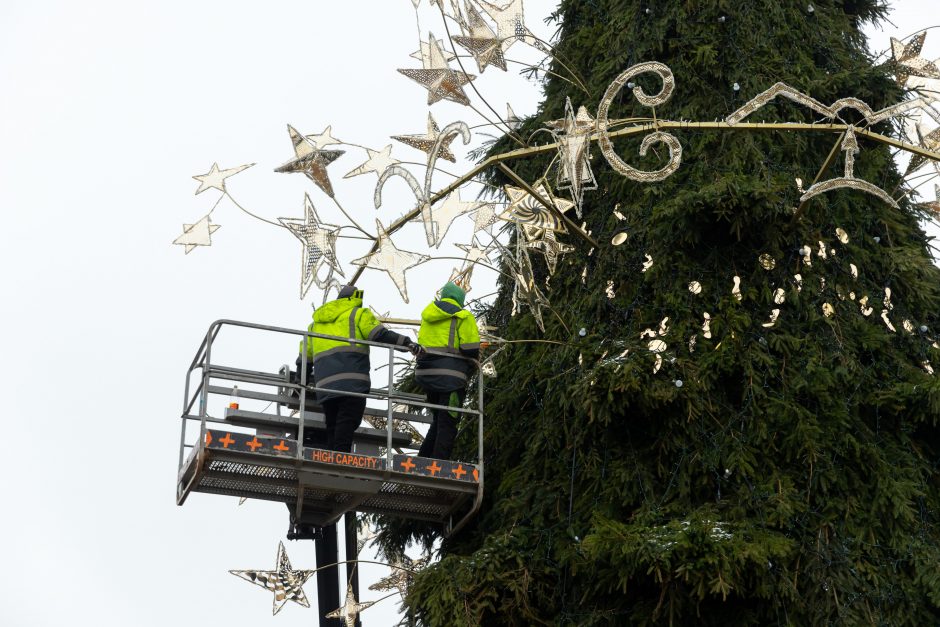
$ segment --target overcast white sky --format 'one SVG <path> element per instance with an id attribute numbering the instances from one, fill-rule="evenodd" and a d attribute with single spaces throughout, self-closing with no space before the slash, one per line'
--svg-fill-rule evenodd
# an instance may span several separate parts
<path id="1" fill-rule="evenodd" d="M 0 458 L 3 513 L 0 517 L 0 623 L 14 626 L 220 624 L 236 627 L 272 620 L 283 626 L 315 624 L 315 612 L 291 605 L 271 620 L 269 594 L 227 574 L 229 568 L 272 568 L 277 544 L 286 529 L 286 512 L 280 504 L 250 503 L 238 508 L 235 499 L 195 494 L 182 509 L 173 500 L 183 373 L 210 321 L 231 318 L 299 328 L 306 325 L 311 307 L 297 298 L 299 244 L 288 232 L 258 223 L 224 201 L 214 213 L 213 246 L 187 254 L 169 242 L 210 210 L 218 192 L 196 195 L 193 175 L 206 173 L 214 160 L 224 168 L 255 161 L 258 165 L 228 180 L 229 191 L 247 207 L 268 218 L 303 216 L 303 193 L 308 190 L 324 220 L 342 223 L 325 196 L 302 176 L 271 172 L 292 155 L 285 124 L 313 134 L 331 124 L 336 138 L 380 149 L 390 142 L 389 135 L 423 133 L 428 109 L 422 89 L 393 70 L 419 64 L 407 56 L 419 46 L 412 2 L 190 2 L 134 3 L 102 0 L 32 2 L 8 0 L 0 5 L 0 257 L 4 450 Z M 342 176 L 366 159 L 362 151 L 352 148 L 329 168 L 338 199 L 371 229 L 377 216 L 387 223 L 414 204 L 402 181 L 390 182 L 383 210 L 372 209 L 373 174 L 343 181 Z M 457 262 L 440 261 L 409 272 L 411 305 L 403 305 L 382 274 L 368 270 L 363 284 L 375 309 L 414 318 Z M 508 100 L 519 115 L 535 112 L 539 90 L 517 75 L 489 69 L 477 84 L 501 112 Z M 900 0 L 887 30 L 874 33 L 873 49 L 887 48 L 889 35 L 905 35 L 940 20 L 935 0 Z M 240 366 L 272 370 L 295 355 L 294 343 L 250 344 L 233 337 L 223 354 Z M 526 0 L 527 25 L 547 39 L 552 32 L 542 23 L 554 2 Z M 441 126 L 458 119 L 479 123 L 464 107 L 441 102 L 431 109 Z M 295 568 L 313 568 L 313 543 L 287 544 Z M 396 611 L 393 600 L 365 612 L 365 624 L 390 624 Z M 424 231 L 414 225 L 395 240 L 399 247 L 424 251 Z M 444 35 L 439 19 L 423 12 L 422 31 Z M 931 32 L 924 56 L 940 57 L 940 31 Z M 396 143 L 393 157 L 420 161 L 423 154 Z M 448 241 L 468 242 L 469 222 L 457 223 Z M 377 597 L 365 588 L 386 570 L 364 570 L 364 600 Z M 359 242 L 343 241 L 340 256 L 347 261 L 357 255 Z M 534 59 L 517 44 L 509 57 Z M 315 601 L 315 583 L 306 590 Z"/>

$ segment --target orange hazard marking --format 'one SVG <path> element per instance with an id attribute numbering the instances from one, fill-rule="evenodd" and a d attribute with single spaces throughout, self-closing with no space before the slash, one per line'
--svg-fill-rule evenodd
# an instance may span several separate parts
<path id="1" fill-rule="evenodd" d="M 401 467 L 405 469 L 406 472 L 409 472 L 416 466 L 409 456 L 405 461 L 401 462 Z"/>
<path id="2" fill-rule="evenodd" d="M 479 482 L 479 470 L 475 468 L 474 468 L 472 472 L 472 475 L 474 479 L 474 481 Z"/>
<path id="3" fill-rule="evenodd" d="M 289 450 L 289 447 L 285 445 L 285 444 L 284 440 L 280 440 L 279 444 L 274 446 L 273 449 L 279 451 L 285 452 Z"/>
<path id="4" fill-rule="evenodd" d="M 207 430 L 205 440 L 205 444 L 206 446 L 210 445 L 213 440 L 211 433 Z"/>
<path id="5" fill-rule="evenodd" d="M 431 472 L 432 476 L 437 474 L 441 469 L 441 466 L 438 465 L 436 461 L 433 461 L 431 465 L 427 466 L 426 469 L 427 470 Z"/>
<path id="6" fill-rule="evenodd" d="M 255 436 L 252 441 L 247 442 L 245 445 L 251 448 L 252 452 L 255 452 L 258 447 L 263 447 L 263 443 L 259 442 L 256 436 Z"/>
<path id="7" fill-rule="evenodd" d="M 462 464 L 461 464 L 451 472 L 459 479 L 462 479 L 462 476 L 466 474 L 468 472 L 462 468 Z"/>
<path id="8" fill-rule="evenodd" d="M 231 437 L 230 433 L 226 433 L 225 437 L 220 439 L 219 442 L 222 443 L 224 448 L 228 448 L 227 447 L 235 442 L 235 440 Z"/>

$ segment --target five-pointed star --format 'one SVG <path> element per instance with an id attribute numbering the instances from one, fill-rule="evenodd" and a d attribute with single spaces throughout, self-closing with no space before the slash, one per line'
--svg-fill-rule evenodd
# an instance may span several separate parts
<path id="1" fill-rule="evenodd" d="M 514 131 L 519 129 L 522 125 L 522 121 L 515 113 L 511 107 L 509 103 L 507 103 L 507 112 L 505 120 L 506 125 L 509 129 Z"/>
<path id="2" fill-rule="evenodd" d="M 275 172 L 302 172 L 323 190 L 330 198 L 334 196 L 333 189 L 326 171 L 326 166 L 342 155 L 345 151 L 333 150 L 320 150 L 309 140 L 288 124 L 288 131 L 291 138 L 295 153 L 294 159 L 275 169 Z"/>
<path id="3" fill-rule="evenodd" d="M 496 223 L 498 219 L 494 203 L 482 203 L 474 214 L 474 228 L 473 235 L 480 231 L 485 231 L 491 234 L 492 230 L 492 225 Z"/>
<path id="4" fill-rule="evenodd" d="M 549 127 L 557 129 L 554 133 L 559 143 L 559 167 L 557 183 L 559 189 L 569 189 L 575 204 L 577 216 L 582 217 L 580 208 L 584 190 L 597 189 L 596 181 L 590 166 L 589 157 L 590 135 L 595 129 L 595 122 L 583 105 L 579 108 L 576 116 L 574 113 L 570 98 L 566 98 L 566 115 L 564 119 L 550 122 Z"/>
<path id="5" fill-rule="evenodd" d="M 282 542 L 279 542 L 277 556 L 276 570 L 229 570 L 230 573 L 274 593 L 273 614 L 276 615 L 289 600 L 305 607 L 310 606 L 302 587 L 316 571 L 310 570 L 293 570 Z"/>
<path id="6" fill-rule="evenodd" d="M 525 37 L 528 32 L 524 23 L 523 0 L 511 0 L 503 5 L 497 5 L 484 0 L 480 0 L 484 11 L 493 19 L 497 26 L 497 38 L 501 41 L 502 49 L 507 50 L 513 43 Z"/>
<path id="7" fill-rule="evenodd" d="M 903 87 L 910 76 L 940 79 L 940 70 L 934 62 L 919 57 L 927 32 L 922 32 L 911 39 L 910 43 L 906 44 L 899 40 L 891 37 L 891 46 L 893 59 L 892 63 L 898 84 Z"/>
<path id="8" fill-rule="evenodd" d="M 490 265 L 492 262 L 489 256 L 489 247 L 480 248 L 478 240 L 474 238 L 471 244 L 455 244 L 455 246 L 465 252 L 465 262 L 472 266 L 479 262 Z"/>
<path id="9" fill-rule="evenodd" d="M 393 572 L 390 575 L 369 586 L 369 589 L 375 591 L 390 591 L 393 589 L 397 589 L 403 598 L 407 596 L 409 587 L 413 579 L 414 573 L 424 568 L 427 564 L 428 560 L 426 557 L 413 560 L 405 554 L 400 558 L 394 559 L 389 566 Z"/>
<path id="10" fill-rule="evenodd" d="M 302 243 L 300 298 L 304 298 L 311 285 L 315 282 L 321 289 L 327 286 L 334 272 L 345 277 L 336 258 L 335 249 L 339 226 L 322 223 L 308 194 L 304 194 L 305 219 L 285 218 L 278 218 L 279 222 L 296 236 Z M 324 264 L 329 268 L 327 276 L 323 281 L 318 277 L 319 270 Z"/>
<path id="11" fill-rule="evenodd" d="M 323 132 L 319 134 L 314 134 L 306 135 L 306 139 L 313 143 L 315 148 L 322 149 L 330 145 L 336 145 L 344 143 L 331 135 L 331 124 L 325 128 Z"/>
<path id="12" fill-rule="evenodd" d="M 507 69 L 502 47 L 491 27 L 483 20 L 480 14 L 473 5 L 467 1 L 466 5 L 467 15 L 467 35 L 453 37 L 454 42 L 468 50 L 474 58 L 477 64 L 479 72 L 483 73 L 488 65 L 493 65 L 505 71 Z"/>
<path id="13" fill-rule="evenodd" d="M 367 148 L 368 159 L 362 164 L 345 175 L 344 178 L 348 178 L 365 174 L 369 172 L 373 172 L 380 174 L 386 170 L 389 166 L 400 163 L 397 159 L 392 158 L 390 154 L 393 146 L 390 144 L 381 150 L 377 151 Z"/>
<path id="14" fill-rule="evenodd" d="M 503 188 L 510 201 L 505 212 L 500 215 L 499 219 L 514 222 L 523 227 L 528 239 L 537 238 L 541 230 L 548 229 L 563 233 L 567 232 L 567 228 L 560 215 L 571 209 L 575 204 L 565 199 L 554 197 L 546 181 L 542 179 L 532 186 L 538 195 L 556 208 L 558 213 L 551 211 L 544 206 L 532 195 L 523 189 L 507 185 Z"/>
<path id="15" fill-rule="evenodd" d="M 438 126 L 430 113 L 428 113 L 427 132 L 425 135 L 407 135 L 391 136 L 393 140 L 399 141 L 426 153 L 430 153 L 440 134 L 440 130 Z M 438 155 L 441 158 L 452 162 L 456 162 L 456 158 L 450 150 L 448 145 L 458 136 L 455 134 L 445 137 L 442 141 Z"/>
<path id="16" fill-rule="evenodd" d="M 513 292 L 513 312 L 520 311 L 520 305 L 524 304 L 528 306 L 539 328 L 544 332 L 544 323 L 541 310 L 542 306 L 549 306 L 548 302 L 536 283 L 530 257 L 527 250 L 523 245 L 522 238 L 517 236 L 515 255 L 511 257 L 503 256 L 515 279 L 515 284 Z"/>
<path id="17" fill-rule="evenodd" d="M 215 188 L 226 194 L 225 179 L 234 175 L 254 165 L 254 163 L 243 165 L 237 167 L 221 170 L 218 167 L 217 163 L 213 162 L 209 172 L 203 175 L 196 175 L 191 177 L 201 183 L 195 193 L 198 194 L 211 188 Z"/>
<path id="18" fill-rule="evenodd" d="M 211 246 L 211 234 L 215 232 L 221 225 L 212 224 L 208 214 L 194 224 L 183 224 L 183 234 L 174 240 L 173 244 L 185 246 L 185 254 L 189 253 L 197 246 Z"/>
<path id="19" fill-rule="evenodd" d="M 919 125 L 916 130 L 918 136 L 922 147 L 933 152 L 940 152 L 940 126 L 925 135 L 922 134 Z M 911 158 L 905 174 L 908 174 L 917 170 L 927 161 L 926 157 L 914 154 Z"/>
<path id="20" fill-rule="evenodd" d="M 409 303 L 405 274 L 406 270 L 429 260 L 430 256 L 398 249 L 393 243 L 389 235 L 382 226 L 380 221 L 376 219 L 376 224 L 378 236 L 375 246 L 375 251 L 370 253 L 365 256 L 349 262 L 356 265 L 383 271 L 387 273 L 398 289 L 405 303 Z"/>
<path id="21" fill-rule="evenodd" d="M 549 275 L 554 274 L 557 266 L 558 258 L 562 255 L 574 250 L 573 246 L 558 242 L 554 231 L 550 230 L 544 230 L 540 238 L 526 243 L 527 248 L 539 250 L 545 257 Z"/>
<path id="22" fill-rule="evenodd" d="M 326 614 L 325 618 L 338 618 L 343 620 L 346 627 L 356 627 L 356 620 L 360 612 L 374 605 L 377 601 L 371 601 L 363 603 L 358 603 L 352 589 L 352 581 L 347 584 L 347 591 L 345 601 L 341 607 Z"/>
<path id="23" fill-rule="evenodd" d="M 922 203 L 920 203 L 922 207 L 932 212 L 933 212 L 934 216 L 940 216 L 940 185 L 934 184 L 935 192 L 935 200 Z"/>
<path id="24" fill-rule="evenodd" d="M 422 67 L 428 68 L 431 61 L 432 49 L 429 42 L 420 41 L 420 49 L 409 55 L 409 56 L 422 62 Z M 444 48 L 444 44 L 441 39 L 436 40 L 437 46 L 437 51 L 441 51 L 445 63 L 456 59 L 456 55 Z M 435 50 L 434 54 L 438 54 Z"/>
<path id="25" fill-rule="evenodd" d="M 449 193 L 443 201 L 432 207 L 427 202 L 422 205 L 420 217 L 424 223 L 429 246 L 439 247 L 454 221 L 458 217 L 476 210 L 481 203 L 461 201 L 459 190 Z"/>
<path id="26" fill-rule="evenodd" d="M 462 88 L 476 77 L 450 68 L 445 59 L 444 54 L 433 34 L 429 34 L 428 46 L 429 52 L 427 59 L 423 59 L 424 67 L 420 69 L 398 69 L 397 71 L 420 84 L 428 90 L 428 106 L 442 100 L 448 100 L 468 106 L 470 102 Z"/>

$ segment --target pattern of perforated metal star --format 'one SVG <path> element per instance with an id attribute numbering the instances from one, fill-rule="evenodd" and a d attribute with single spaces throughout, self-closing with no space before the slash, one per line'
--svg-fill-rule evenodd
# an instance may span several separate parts
<path id="1" fill-rule="evenodd" d="M 413 561 L 408 555 L 404 555 L 399 558 L 393 560 L 389 566 L 392 571 L 391 574 L 370 585 L 369 589 L 375 591 L 389 591 L 397 589 L 403 598 L 407 596 L 409 588 L 413 580 L 414 574 L 426 567 L 429 560 L 425 557 Z"/>
<path id="2" fill-rule="evenodd" d="M 484 12 L 492 18 L 497 27 L 496 35 L 500 42 L 504 51 L 517 41 L 522 40 L 528 32 L 524 22 L 523 0 L 512 0 L 502 5 L 494 4 L 484 0 L 480 0 Z"/>
<path id="3" fill-rule="evenodd" d="M 922 32 L 915 36 L 907 44 L 895 38 L 891 38 L 892 61 L 891 66 L 895 74 L 897 83 L 903 87 L 910 76 L 916 76 L 926 78 L 940 79 L 940 70 L 934 62 L 921 58 L 920 56 L 927 32 Z"/>
<path id="4" fill-rule="evenodd" d="M 479 72 L 483 73 L 488 66 L 492 65 L 506 71 L 507 67 L 500 41 L 491 27 L 483 19 L 479 12 L 468 0 L 466 6 L 467 17 L 465 35 L 453 37 L 454 42 L 467 50 L 475 59 Z"/>
<path id="5" fill-rule="evenodd" d="M 547 267 L 550 275 L 554 274 L 560 256 L 574 250 L 573 246 L 558 242 L 555 231 L 547 230 L 543 230 L 540 237 L 526 243 L 527 248 L 537 250 L 543 254 L 545 258 Z"/>
<path id="6" fill-rule="evenodd" d="M 316 571 L 310 570 L 293 570 L 282 542 L 279 542 L 278 547 L 275 570 L 229 570 L 230 573 L 274 593 L 273 608 L 273 614 L 276 615 L 289 600 L 305 607 L 311 607 L 303 590 L 303 586 Z"/>
<path id="7" fill-rule="evenodd" d="M 424 67 L 420 69 L 397 69 L 398 72 L 420 84 L 428 91 L 428 106 L 442 100 L 447 100 L 466 105 L 471 103 L 462 88 L 476 77 L 459 70 L 451 69 L 448 65 L 443 52 L 433 34 L 429 34 L 428 45 L 429 55 L 422 59 Z"/>
<path id="8" fill-rule="evenodd" d="M 285 218 L 278 218 L 279 222 L 290 231 L 302 242 L 300 298 L 304 298 L 311 285 L 315 283 L 322 289 L 330 284 L 334 272 L 345 277 L 337 259 L 335 251 L 339 227 L 321 222 L 309 195 L 305 194 L 304 201 L 305 219 Z M 319 277 L 320 268 L 325 265 L 329 269 L 324 279 Z"/>
<path id="9" fill-rule="evenodd" d="M 427 124 L 427 133 L 423 135 L 403 135 L 393 136 L 390 138 L 403 143 L 426 153 L 430 153 L 440 135 L 440 130 L 432 115 L 429 112 Z M 438 154 L 439 158 L 456 163 L 455 155 L 449 150 L 449 144 L 458 136 L 454 134 L 443 139 Z"/>
<path id="10" fill-rule="evenodd" d="M 560 216 L 547 208 L 532 195 L 524 189 L 507 185 L 503 188 L 509 200 L 509 204 L 504 212 L 500 215 L 499 219 L 514 222 L 522 227 L 528 239 L 534 239 L 539 236 L 541 230 L 547 229 L 563 233 L 567 232 L 567 228 Z M 535 192 L 549 203 L 555 206 L 561 215 L 573 207 L 574 203 L 565 199 L 554 197 L 545 179 L 541 179 L 531 187 Z"/>
<path id="11" fill-rule="evenodd" d="M 569 189 L 574 201 L 577 215 L 581 218 L 581 205 L 584 191 L 597 189 L 597 184 L 589 162 L 590 135 L 595 131 L 595 121 L 582 105 L 575 114 L 570 98 L 566 98 L 566 115 L 564 119 L 548 123 L 559 145 L 559 165 L 556 183 L 558 189 Z"/>
<path id="12" fill-rule="evenodd" d="M 375 604 L 376 600 L 363 603 L 358 602 L 352 589 L 351 581 L 347 586 L 347 590 L 344 604 L 339 608 L 330 612 L 325 615 L 326 618 L 335 618 L 342 619 L 346 627 L 356 627 L 356 621 L 359 613 Z"/>
<path id="13" fill-rule="evenodd" d="M 412 252 L 400 250 L 394 244 L 379 220 L 375 220 L 378 236 L 375 251 L 350 262 L 353 264 L 386 272 L 397 287 L 405 303 L 409 303 L 405 274 L 407 270 L 429 260 L 429 256 Z"/>
<path id="14" fill-rule="evenodd" d="M 333 162 L 345 152 L 338 150 L 319 150 L 311 140 L 301 134 L 293 127 L 288 124 L 288 131 L 291 138 L 296 157 L 274 170 L 277 172 L 302 172 L 330 197 L 334 196 L 333 189 L 326 170 L 326 166 Z"/>

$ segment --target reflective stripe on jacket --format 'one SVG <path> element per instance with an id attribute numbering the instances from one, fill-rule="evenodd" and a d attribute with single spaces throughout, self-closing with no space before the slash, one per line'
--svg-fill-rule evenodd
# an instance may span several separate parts
<path id="1" fill-rule="evenodd" d="M 476 322 L 472 314 L 461 308 L 457 302 L 451 299 L 443 299 L 432 302 L 424 309 L 417 342 L 435 354 L 427 353 L 419 355 L 416 364 L 415 381 L 425 389 L 431 391 L 446 392 L 465 388 L 474 363 L 466 359 L 460 359 L 458 355 L 477 360 L 479 353 L 479 334 Z"/>
<path id="2" fill-rule="evenodd" d="M 343 340 L 314 337 L 307 340 L 307 358 L 313 363 L 315 387 L 347 392 L 368 393 L 371 386 L 369 354 L 369 346 L 351 343 Z M 313 313 L 313 321 L 308 328 L 308 332 L 354 339 L 361 339 L 404 346 L 409 342 L 406 337 L 389 330 L 380 323 L 368 308 L 362 308 L 362 296 L 353 296 L 328 302 Z M 327 392 L 317 392 L 317 398 L 321 401 L 340 396 Z M 304 350 L 302 340 L 300 351 Z"/>

